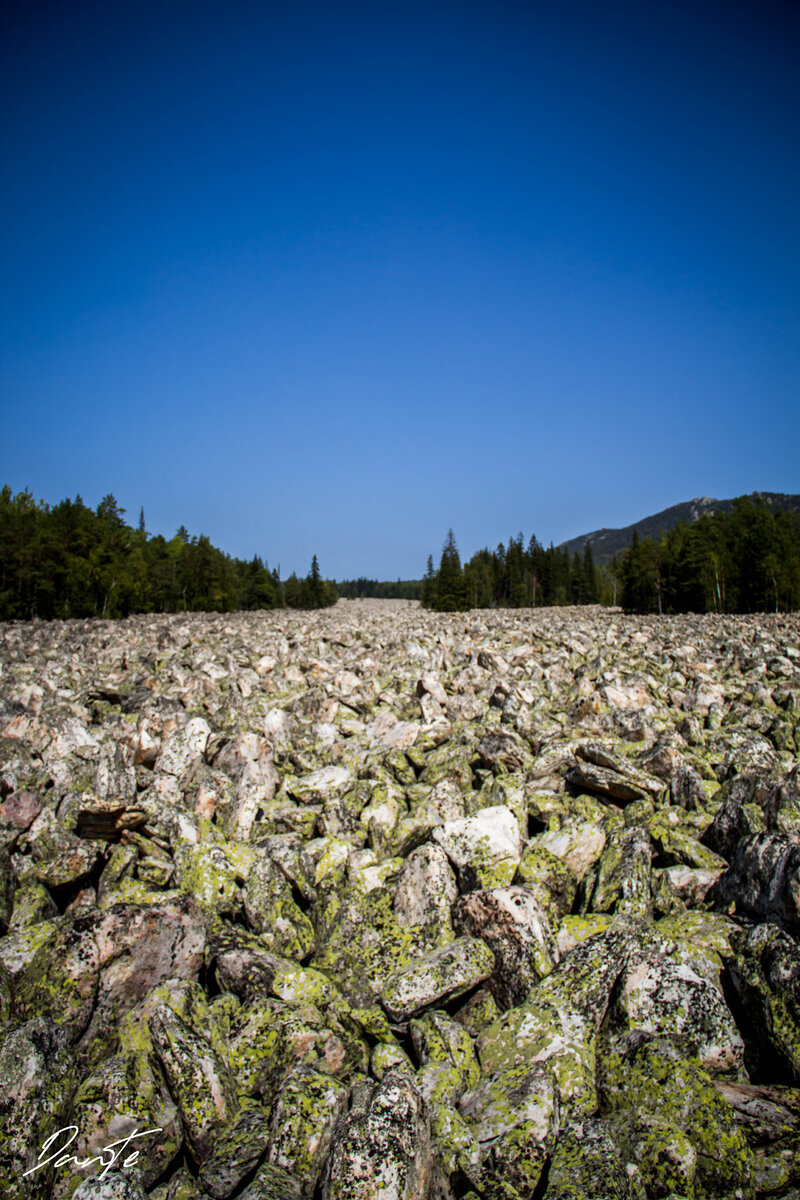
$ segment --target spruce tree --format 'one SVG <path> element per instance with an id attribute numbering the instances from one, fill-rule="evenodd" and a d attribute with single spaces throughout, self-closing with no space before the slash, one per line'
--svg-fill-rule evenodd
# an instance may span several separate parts
<path id="1" fill-rule="evenodd" d="M 467 606 L 465 580 L 453 531 L 450 528 L 443 547 L 436 584 L 436 599 L 434 607 L 439 611 L 465 611 Z"/>

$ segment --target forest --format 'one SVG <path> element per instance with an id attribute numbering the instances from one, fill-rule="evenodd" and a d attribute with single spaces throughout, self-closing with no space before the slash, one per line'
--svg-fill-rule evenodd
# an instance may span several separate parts
<path id="1" fill-rule="evenodd" d="M 800 607 L 800 516 L 792 511 L 773 511 L 758 498 L 738 497 L 730 513 L 713 512 L 692 523 L 681 522 L 656 540 L 634 538 L 629 548 L 606 565 L 595 565 L 588 541 L 581 556 L 564 548 L 544 547 L 532 536 L 525 546 L 522 533 L 492 550 L 479 550 L 462 566 L 453 531 L 448 531 L 437 570 L 430 555 L 422 584 L 422 605 L 438 611 L 461 611 L 473 608 L 591 604 L 620 605 L 627 611 L 639 613 L 797 611 Z"/>
<path id="2" fill-rule="evenodd" d="M 28 489 L 15 493 L 6 485 L 0 492 L 0 620 L 40 618 L 124 617 L 132 613 L 268 609 L 277 607 L 316 608 L 334 604 L 339 597 L 334 584 L 323 578 L 315 555 L 306 578 L 291 575 L 284 581 L 256 555 L 249 562 L 233 558 L 213 546 L 206 535 L 191 536 L 182 525 L 171 539 L 147 533 L 142 511 L 136 529 L 124 521 L 125 512 L 110 493 L 92 510 L 79 497 L 50 506 L 36 500 Z"/>
<path id="3" fill-rule="evenodd" d="M 364 577 L 337 583 L 322 577 L 316 554 L 305 578 L 292 574 L 285 580 L 256 554 L 250 561 L 234 558 L 213 546 L 206 535 L 192 536 L 182 525 L 171 539 L 147 533 L 143 510 L 135 528 L 125 521 L 125 512 L 110 493 L 93 510 L 78 497 L 51 506 L 35 499 L 28 489 L 15 493 L 6 485 L 0 492 L 0 620 L 84 617 L 124 617 L 132 613 L 326 607 L 341 597 L 419 598 L 424 606 L 437 611 L 461 611 L 476 608 L 604 604 L 639 613 L 800 611 L 800 514 L 771 509 L 756 496 L 736 498 L 731 512 L 709 512 L 693 523 L 681 522 L 655 540 L 634 538 L 628 549 L 607 564 L 595 565 L 589 541 L 581 554 L 518 535 L 493 549 L 478 550 L 463 566 L 452 529 L 448 532 L 437 567 L 430 555 L 422 580 L 381 581 Z"/>

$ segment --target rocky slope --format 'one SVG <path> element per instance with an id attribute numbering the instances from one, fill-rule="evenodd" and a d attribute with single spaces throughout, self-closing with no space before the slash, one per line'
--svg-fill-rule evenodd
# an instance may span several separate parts
<path id="1" fill-rule="evenodd" d="M 2 626 L 0 693 L 0 1187 L 4 1196 L 127 1200 L 440 1198 L 800 1196 L 800 1145 L 800 619 L 788 617 L 629 618 L 606 609 L 431 614 L 403 602 L 353 601 L 321 613 L 206 615 Z"/>

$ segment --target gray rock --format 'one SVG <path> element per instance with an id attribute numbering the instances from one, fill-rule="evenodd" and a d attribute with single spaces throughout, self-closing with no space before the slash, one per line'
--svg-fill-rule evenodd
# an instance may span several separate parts
<path id="1" fill-rule="evenodd" d="M 139 1182 L 123 1171 L 114 1170 L 105 1175 L 99 1175 L 91 1177 L 81 1184 L 73 1193 L 73 1200 L 146 1200 L 146 1194 Z"/>
<path id="2" fill-rule="evenodd" d="M 76 1081 L 74 1076 L 75 1064 L 65 1033 L 48 1018 L 39 1015 L 5 1036 L 0 1047 L 0 1186 L 9 1200 L 26 1197 L 43 1197 L 48 1194 L 53 1175 L 53 1167 L 44 1165 L 48 1155 L 43 1150 L 45 1142 L 70 1123 L 72 1087 Z M 27 1178 L 23 1178 L 25 1171 L 36 1171 Z"/>
<path id="3" fill-rule="evenodd" d="M 179 1108 L 189 1148 L 196 1162 L 201 1163 L 209 1156 L 221 1131 L 234 1118 L 237 1107 L 236 1091 L 227 1065 L 221 1061 L 209 1041 L 187 1026 L 178 1015 L 164 1004 L 155 1008 L 150 1017 L 150 1030 L 154 1048 L 172 1094 Z"/>
<path id="4" fill-rule="evenodd" d="M 548 919 L 531 891 L 522 886 L 471 893 L 461 898 L 453 908 L 453 922 L 457 933 L 481 938 L 494 954 L 495 966 L 488 982 L 500 1009 L 510 1008 L 523 1002 L 534 985 L 552 970 L 558 960 L 558 950 Z"/>
<path id="5" fill-rule="evenodd" d="M 768 1049 L 788 1068 L 796 1082 L 800 1082 L 800 948 L 795 940 L 776 925 L 760 925 L 734 936 L 735 957 L 729 965 L 730 976 L 748 1017 L 747 1037 L 757 1046 Z"/>
<path id="6" fill-rule="evenodd" d="M 780 921 L 789 931 L 800 932 L 800 843 L 790 840 L 786 835 L 774 833 L 757 833 L 744 838 L 737 846 L 730 867 L 719 879 L 713 890 L 714 897 L 723 905 L 735 904 L 738 910 L 754 917 Z"/>
<path id="7" fill-rule="evenodd" d="M 393 973 L 384 985 L 381 998 L 388 1015 L 393 1021 L 403 1021 L 444 999 L 456 998 L 489 977 L 495 968 L 494 955 L 485 942 L 465 935 L 442 948 L 415 960 L 412 964 Z"/>
<path id="8" fill-rule="evenodd" d="M 322 1190 L 323 1200 L 370 1200 L 379 1195 L 385 1200 L 426 1200 L 435 1178 L 435 1165 L 432 1152 L 429 1120 L 423 1100 L 408 1078 L 400 1074 L 389 1072 L 374 1091 L 362 1090 L 354 1096 L 351 1110 L 340 1123 L 334 1135 Z"/>

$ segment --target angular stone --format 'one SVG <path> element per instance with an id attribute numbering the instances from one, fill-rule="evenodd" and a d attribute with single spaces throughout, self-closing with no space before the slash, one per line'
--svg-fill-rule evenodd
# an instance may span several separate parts
<path id="1" fill-rule="evenodd" d="M 495 961 L 492 952 L 484 942 L 471 937 L 461 937 L 441 949 L 414 960 L 409 966 L 392 974 L 384 985 L 381 997 L 385 1009 L 391 1020 L 403 1021 L 442 1000 L 456 998 L 489 977 L 493 970 Z"/>
<path id="2" fill-rule="evenodd" d="M 173 1096 L 180 1110 L 188 1145 L 196 1162 L 201 1163 L 209 1156 L 221 1131 L 235 1116 L 237 1105 L 236 1091 L 228 1068 L 218 1057 L 209 1041 L 191 1029 L 168 1006 L 162 1005 L 155 1008 L 150 1017 L 150 1030 L 155 1050 Z"/>
<path id="3" fill-rule="evenodd" d="M 285 1079 L 276 1097 L 272 1111 L 269 1151 L 269 1162 L 289 1172 L 300 1184 L 305 1195 L 312 1195 L 326 1160 L 335 1126 L 347 1107 L 349 1089 L 330 1076 L 321 1074 L 309 1068 L 296 1068 Z"/>
<path id="4" fill-rule="evenodd" d="M 323 1200 L 372 1200 L 379 1195 L 382 1200 L 427 1200 L 435 1177 L 435 1165 L 432 1152 L 429 1120 L 423 1100 L 409 1079 L 403 1075 L 389 1072 L 372 1094 L 367 1088 L 354 1097 L 351 1109 L 334 1134 L 322 1191 Z"/>
<path id="5" fill-rule="evenodd" d="M 495 967 L 488 984 L 501 1010 L 513 1007 L 523 1002 L 537 982 L 551 971 L 558 960 L 558 949 L 547 917 L 530 891 L 523 886 L 470 893 L 460 899 L 453 909 L 453 922 L 457 933 L 481 938 L 494 954 Z"/>
<path id="6" fill-rule="evenodd" d="M 520 857 L 520 834 L 518 820 L 506 806 L 495 806 L 479 810 L 474 816 L 447 822 L 433 831 L 433 838 L 443 849 L 458 873 L 461 891 L 507 886 L 513 879 Z"/>

